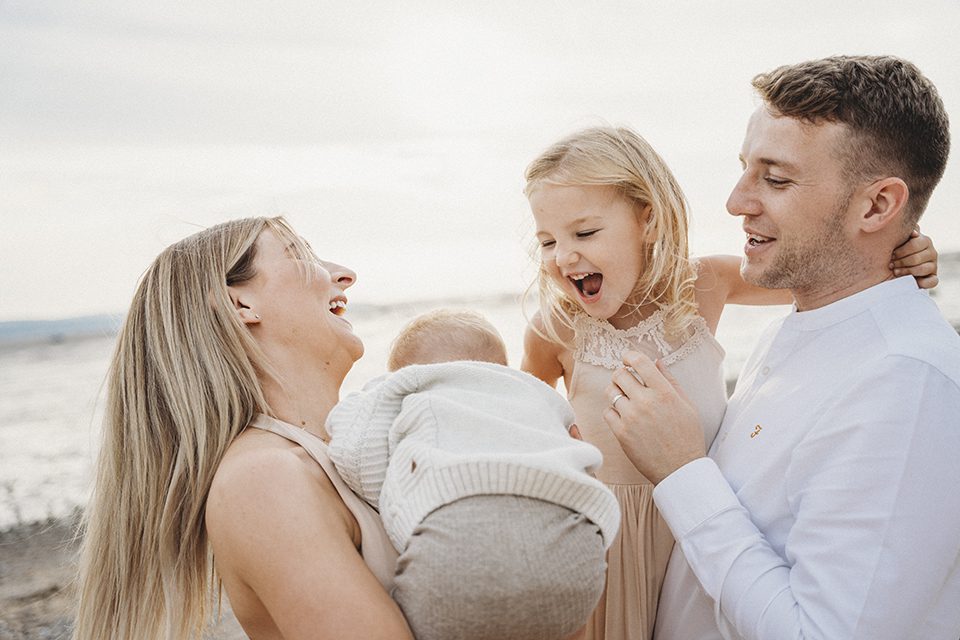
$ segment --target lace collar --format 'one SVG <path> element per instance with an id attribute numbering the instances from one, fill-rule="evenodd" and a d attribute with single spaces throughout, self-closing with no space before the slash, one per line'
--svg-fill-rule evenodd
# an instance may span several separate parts
<path id="1" fill-rule="evenodd" d="M 605 320 L 593 318 L 584 313 L 579 313 L 574 316 L 575 349 L 574 356 L 575 360 L 613 370 L 622 366 L 622 352 L 632 349 L 650 352 L 648 348 L 641 347 L 642 343 L 647 342 L 653 347 L 664 364 L 669 365 L 686 357 L 695 351 L 710 334 L 705 321 L 701 316 L 696 316 L 688 330 L 689 334 L 683 342 L 675 346 L 667 339 L 664 322 L 665 311 L 661 308 L 629 329 L 618 329 Z"/>

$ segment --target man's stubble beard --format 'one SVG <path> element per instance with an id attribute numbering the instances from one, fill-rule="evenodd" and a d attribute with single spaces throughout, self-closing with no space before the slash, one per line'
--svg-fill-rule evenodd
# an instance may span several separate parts
<path id="1" fill-rule="evenodd" d="M 828 224 L 820 227 L 820 232 L 799 242 L 795 239 L 779 248 L 771 264 L 755 276 L 745 275 L 745 279 L 752 284 L 768 289 L 788 289 L 796 293 L 807 292 L 836 288 L 853 279 L 860 270 L 862 261 L 853 243 L 846 236 L 843 228 L 853 192 L 839 198 L 831 216 L 827 218 Z"/>

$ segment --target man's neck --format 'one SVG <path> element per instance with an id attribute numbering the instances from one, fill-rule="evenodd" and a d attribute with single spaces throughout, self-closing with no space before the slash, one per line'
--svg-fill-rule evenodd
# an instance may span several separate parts
<path id="1" fill-rule="evenodd" d="M 884 268 L 881 270 L 875 269 L 861 277 L 851 281 L 826 283 L 825 285 L 809 289 L 797 289 L 791 290 L 794 297 L 797 310 L 802 312 L 818 309 L 863 291 L 895 277 L 889 269 Z"/>

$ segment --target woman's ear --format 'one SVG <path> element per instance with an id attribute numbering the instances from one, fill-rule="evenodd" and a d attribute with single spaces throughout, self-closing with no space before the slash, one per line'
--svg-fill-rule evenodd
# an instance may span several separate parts
<path id="1" fill-rule="evenodd" d="M 246 325 L 259 324 L 261 320 L 260 315 L 255 312 L 250 303 L 249 294 L 243 288 L 232 286 L 227 286 L 228 293 L 240 320 Z"/>
<path id="2" fill-rule="evenodd" d="M 889 177 L 878 180 L 867 187 L 863 193 L 866 202 L 858 221 L 861 230 L 867 233 L 873 233 L 889 227 L 890 223 L 902 221 L 904 211 L 909 195 L 909 188 L 902 179 L 895 177 Z"/>

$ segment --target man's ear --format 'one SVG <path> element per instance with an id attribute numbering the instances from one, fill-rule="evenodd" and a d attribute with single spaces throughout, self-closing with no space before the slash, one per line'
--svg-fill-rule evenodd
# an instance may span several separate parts
<path id="1" fill-rule="evenodd" d="M 899 224 L 903 218 L 904 211 L 909 195 L 909 188 L 902 179 L 895 177 L 888 177 L 876 181 L 866 187 L 862 195 L 866 201 L 858 221 L 861 230 L 867 233 L 873 233 L 888 228 L 890 224 L 895 222 Z"/>
<path id="2" fill-rule="evenodd" d="M 250 294 L 244 289 L 240 287 L 228 286 L 228 293 L 240 320 L 246 325 L 259 324 L 261 321 L 260 315 L 255 312 L 250 303 Z"/>

